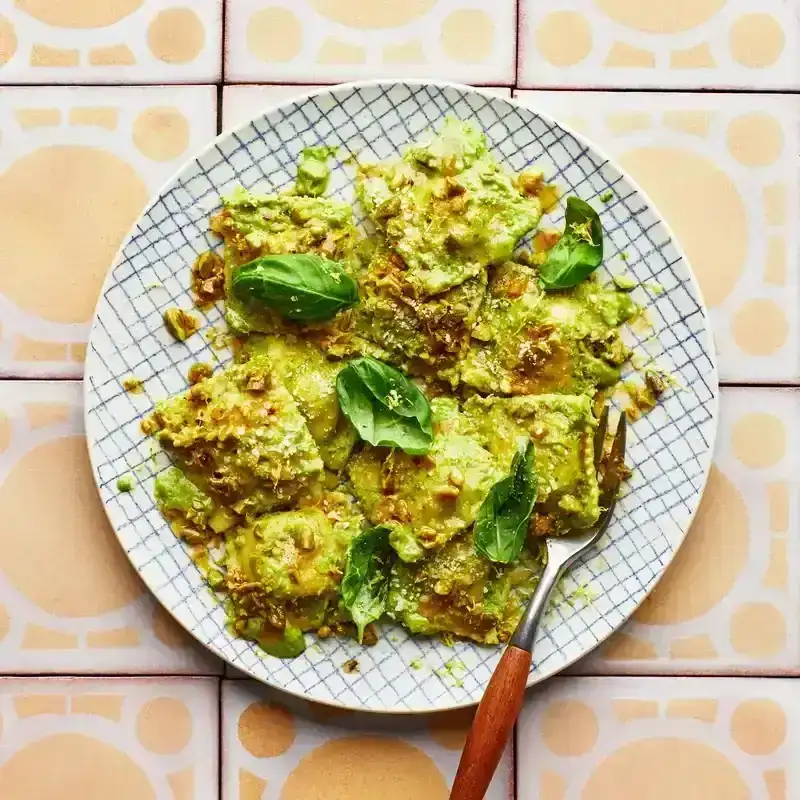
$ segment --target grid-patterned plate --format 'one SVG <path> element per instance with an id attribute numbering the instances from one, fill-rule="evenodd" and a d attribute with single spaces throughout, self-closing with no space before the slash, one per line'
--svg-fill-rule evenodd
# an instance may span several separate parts
<path id="1" fill-rule="evenodd" d="M 207 150 L 181 170 L 143 214 L 123 246 L 104 287 L 93 326 L 86 366 L 86 426 L 95 475 L 108 515 L 134 566 L 165 607 L 201 642 L 241 670 L 273 686 L 323 702 L 376 711 L 418 711 L 450 708 L 477 701 L 501 652 L 461 642 L 451 648 L 435 640 L 409 638 L 401 629 L 388 629 L 372 649 L 339 640 L 320 641 L 295 660 L 285 662 L 265 655 L 226 631 L 224 611 L 150 499 L 154 477 L 168 462 L 139 431 L 139 419 L 161 398 L 184 389 L 187 369 L 196 360 L 224 363 L 231 355 L 214 347 L 214 331 L 224 327 L 217 309 L 207 314 L 205 331 L 181 344 L 171 340 L 160 319 L 169 306 L 190 307 L 189 271 L 196 254 L 220 243 L 207 233 L 209 215 L 218 208 L 218 197 L 238 184 L 265 191 L 281 190 L 293 182 L 295 161 L 303 147 L 323 143 L 339 147 L 330 189 L 339 197 L 353 200 L 353 171 L 349 157 L 389 159 L 407 142 L 450 115 L 475 122 L 486 132 L 494 154 L 514 172 L 536 163 L 567 195 L 575 193 L 599 209 L 606 234 L 606 263 L 618 271 L 625 265 L 641 283 L 658 283 L 663 290 L 638 288 L 651 322 L 630 335 L 681 383 L 656 409 L 632 427 L 628 458 L 635 471 L 602 547 L 578 566 L 572 586 L 588 584 L 591 603 L 565 590 L 553 604 L 537 641 L 531 683 L 556 673 L 596 646 L 628 618 L 657 581 L 678 548 L 697 508 L 710 464 L 715 428 L 717 381 L 708 321 L 698 286 L 673 236 L 639 188 L 591 146 L 550 119 L 507 100 L 463 86 L 425 82 L 374 82 L 333 87 L 289 102 L 218 138 Z M 127 495 L 116 491 L 117 477 L 133 472 L 139 476 L 135 490 Z M 125 393 L 121 382 L 131 374 L 145 381 L 144 394 Z M 355 656 L 360 671 L 345 675 L 342 664 Z"/>

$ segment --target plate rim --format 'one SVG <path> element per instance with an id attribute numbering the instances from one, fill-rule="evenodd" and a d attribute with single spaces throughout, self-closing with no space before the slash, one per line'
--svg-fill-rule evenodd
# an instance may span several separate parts
<path id="1" fill-rule="evenodd" d="M 164 196 L 165 192 L 189 165 L 201 159 L 218 144 L 273 112 L 295 104 L 300 100 L 325 95 L 340 89 L 367 89 L 400 85 L 419 88 L 429 86 L 479 95 L 491 101 L 502 101 L 539 117 L 550 125 L 559 127 L 618 171 L 653 212 L 669 237 L 670 242 L 686 267 L 696 302 L 701 312 L 708 341 L 708 351 L 704 353 L 710 363 L 709 388 L 713 395 L 705 405 L 711 415 L 706 460 L 702 475 L 702 483 L 696 503 L 687 520 L 679 538 L 653 583 L 618 624 L 580 653 L 567 660 L 555 671 L 545 675 L 529 672 L 525 690 L 561 675 L 579 661 L 587 657 L 612 636 L 621 630 L 661 582 L 686 539 L 704 498 L 713 461 L 719 424 L 719 370 L 713 330 L 708 307 L 695 272 L 682 244 L 658 207 L 635 179 L 592 140 L 544 110 L 539 110 L 521 102 L 514 96 L 505 97 L 486 87 L 478 87 L 451 81 L 421 78 L 381 78 L 333 84 L 298 93 L 277 103 L 270 103 L 247 120 L 233 127 L 224 129 L 201 149 L 188 156 L 152 194 L 124 237 L 114 255 L 99 292 L 88 333 L 87 345 L 91 343 L 97 326 L 101 305 L 126 249 L 134 236 L 140 220 Z M 139 578 L 159 605 L 196 642 L 221 660 L 225 666 L 246 674 L 248 679 L 306 701 L 336 708 L 378 715 L 425 715 L 457 710 L 477 705 L 481 699 L 453 703 L 443 708 L 375 708 L 364 705 L 352 706 L 332 699 L 310 698 L 301 692 L 271 683 L 264 677 L 253 675 L 234 663 L 211 643 L 202 640 L 180 620 L 162 600 L 156 589 L 137 566 L 124 544 L 100 493 L 99 474 L 94 455 L 97 448 L 89 434 L 89 371 L 92 360 L 88 354 L 82 377 L 83 422 L 86 444 L 96 491 L 110 526 L 120 547 Z M 221 677 L 228 677 L 225 669 Z"/>

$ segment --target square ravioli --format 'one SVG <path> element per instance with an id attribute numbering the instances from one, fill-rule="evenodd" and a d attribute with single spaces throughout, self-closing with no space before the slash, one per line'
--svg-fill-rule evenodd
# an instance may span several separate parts
<path id="1" fill-rule="evenodd" d="M 455 399 L 439 397 L 431 402 L 434 419 L 434 440 L 431 450 L 425 456 L 412 456 L 401 451 L 367 445 L 353 456 L 348 465 L 351 486 L 369 521 L 374 524 L 384 524 L 391 528 L 390 541 L 402 560 L 415 561 L 425 556 L 426 550 L 439 547 L 470 526 L 489 490 L 503 474 L 499 467 L 499 459 L 484 447 L 461 412 Z"/>
<path id="2" fill-rule="evenodd" d="M 596 522 L 600 514 L 598 485 L 594 460 L 594 434 L 598 424 L 592 409 L 592 399 L 587 395 L 545 395 L 506 397 L 475 395 L 464 403 L 464 413 L 474 424 L 479 440 L 499 461 L 503 471 L 509 470 L 520 436 L 534 441 L 538 489 L 538 496 L 531 524 L 534 535 L 555 535 L 589 527 Z"/>
<path id="3" fill-rule="evenodd" d="M 567 394 L 593 393 L 597 387 L 613 386 L 620 378 L 620 365 L 631 355 L 622 338 L 618 327 L 633 317 L 638 309 L 627 293 L 610 286 L 602 286 L 591 279 L 568 291 L 545 291 L 540 288 L 535 270 L 522 264 L 507 262 L 491 270 L 486 298 L 473 328 L 469 345 L 459 365 L 459 375 L 462 382 L 482 392 L 521 395 L 563 392 Z"/>
<path id="4" fill-rule="evenodd" d="M 408 146 L 401 161 L 387 164 L 368 164 L 360 166 L 357 181 L 357 194 L 367 215 L 385 235 L 388 243 L 407 267 L 406 282 L 422 297 L 442 292 L 479 274 L 490 264 L 508 260 L 520 238 L 535 227 L 541 216 L 540 200 L 522 193 L 513 178 L 503 171 L 488 151 L 485 135 L 469 123 L 448 119 L 439 131 L 426 141 Z"/>
<path id="5" fill-rule="evenodd" d="M 264 515 L 253 522 L 236 529 L 229 538 L 227 565 L 238 567 L 248 581 L 257 581 L 266 592 L 281 598 L 289 598 L 320 595 L 336 590 L 342 576 L 347 548 L 350 541 L 361 529 L 363 518 L 351 496 L 341 490 L 324 492 L 320 497 L 306 498 L 312 504 L 293 510 Z"/>
<path id="6" fill-rule="evenodd" d="M 403 263 L 395 253 L 381 246 L 374 254 L 360 279 L 361 304 L 353 311 L 357 336 L 375 344 L 384 359 L 404 368 L 413 374 L 437 377 L 452 383 L 457 382 L 457 363 L 469 344 L 470 333 L 483 300 L 486 282 L 484 272 L 438 295 L 420 299 L 407 280 Z"/>
<path id="7" fill-rule="evenodd" d="M 259 513 L 286 505 L 302 490 L 320 478 L 323 466 L 319 450 L 295 401 L 278 379 L 268 359 L 257 355 L 245 363 L 232 365 L 201 381 L 180 395 L 160 401 L 145 426 L 178 460 L 183 470 L 200 489 L 239 514 Z"/>
<path id="8" fill-rule="evenodd" d="M 313 343 L 292 335 L 282 337 L 253 335 L 246 340 L 241 357 L 246 358 L 262 354 L 268 359 L 278 378 L 294 398 L 320 451 L 323 462 L 328 469 L 336 471 L 344 467 L 358 438 L 355 429 L 342 413 L 336 391 L 336 378 L 346 361 L 329 361 L 318 347 Z"/>
<path id="9" fill-rule="evenodd" d="M 298 508 L 265 515 L 226 531 L 224 553 L 211 555 L 209 575 L 216 573 L 215 588 L 225 594 L 225 605 L 230 624 L 239 634 L 257 642 L 269 653 L 283 657 L 298 655 L 306 648 L 300 632 L 334 626 L 341 632 L 342 621 L 338 601 L 338 593 L 344 571 L 349 543 L 363 528 L 364 519 L 353 498 L 347 491 L 340 487 L 333 490 L 319 489 L 301 498 Z"/>
<path id="10" fill-rule="evenodd" d="M 388 613 L 413 633 L 428 635 L 447 632 L 488 644 L 495 644 L 509 640 L 537 583 L 543 562 L 543 550 L 534 545 L 534 549 L 525 548 L 516 563 L 509 565 L 495 565 L 475 554 L 470 533 L 451 541 L 419 563 L 412 564 L 397 562 L 393 569 L 387 602 Z"/>
<path id="11" fill-rule="evenodd" d="M 230 291 L 231 279 L 238 268 L 260 256 L 297 253 L 314 253 L 342 263 L 347 270 L 355 275 L 357 233 L 352 221 L 352 210 L 349 204 L 329 198 L 311 197 L 288 193 L 272 195 L 255 195 L 238 187 L 231 196 L 223 198 L 223 209 L 211 219 L 210 228 L 225 240 L 226 319 L 233 331 L 244 334 L 255 331 L 268 333 L 297 330 L 297 324 L 285 321 L 281 315 L 266 308 L 254 309 L 241 302 Z"/>

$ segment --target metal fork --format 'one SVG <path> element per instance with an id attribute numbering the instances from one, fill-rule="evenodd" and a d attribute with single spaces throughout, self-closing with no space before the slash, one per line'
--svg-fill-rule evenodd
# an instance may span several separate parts
<path id="1" fill-rule="evenodd" d="M 551 537 L 546 540 L 547 562 L 538 584 L 518 625 L 492 676 L 477 710 L 464 748 L 449 800 L 482 800 L 497 767 L 522 705 L 537 631 L 552 592 L 564 572 L 602 536 L 612 518 L 624 465 L 626 438 L 626 417 L 621 414 L 610 450 L 604 458 L 609 409 L 607 405 L 603 410 L 594 436 L 594 462 L 600 489 L 600 505 L 604 510 L 595 526 L 587 531 L 559 537 Z"/>

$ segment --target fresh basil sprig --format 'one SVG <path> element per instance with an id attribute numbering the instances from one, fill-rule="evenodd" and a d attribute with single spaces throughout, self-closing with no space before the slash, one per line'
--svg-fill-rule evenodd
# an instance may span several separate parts
<path id="1" fill-rule="evenodd" d="M 587 203 L 576 197 L 569 197 L 567 201 L 564 233 L 554 247 L 548 251 L 546 261 L 540 269 L 540 276 L 543 287 L 547 290 L 557 290 L 570 288 L 585 280 L 603 261 L 603 231 L 597 212 Z"/>
<path id="2" fill-rule="evenodd" d="M 474 548 L 477 553 L 496 563 L 510 563 L 518 557 L 524 544 L 528 529 L 528 524 L 538 493 L 538 483 L 534 458 L 535 454 L 533 442 L 529 441 L 514 456 L 509 475 L 496 483 L 489 492 L 478 512 L 474 526 Z"/>
<path id="3" fill-rule="evenodd" d="M 284 254 L 263 256 L 244 265 L 235 272 L 231 286 L 233 294 L 241 301 L 269 308 L 292 320 L 308 322 L 330 319 L 338 312 L 357 303 L 359 298 L 357 283 L 344 271 L 339 263 L 315 254 Z"/>
<path id="4" fill-rule="evenodd" d="M 364 630 L 368 624 L 379 619 L 385 611 L 389 585 L 393 551 L 389 542 L 389 527 L 377 526 L 364 531 L 351 540 L 347 553 L 345 570 L 341 586 L 342 603 L 349 612 L 357 627 L 359 643 L 363 638 Z"/>
<path id="5" fill-rule="evenodd" d="M 433 440 L 433 432 L 430 406 L 426 397 L 403 373 L 371 357 L 362 357 L 354 360 L 338 373 L 336 384 L 337 394 L 342 411 L 356 429 L 361 439 L 375 446 L 397 447 L 410 454 L 424 454 L 429 450 Z"/>

